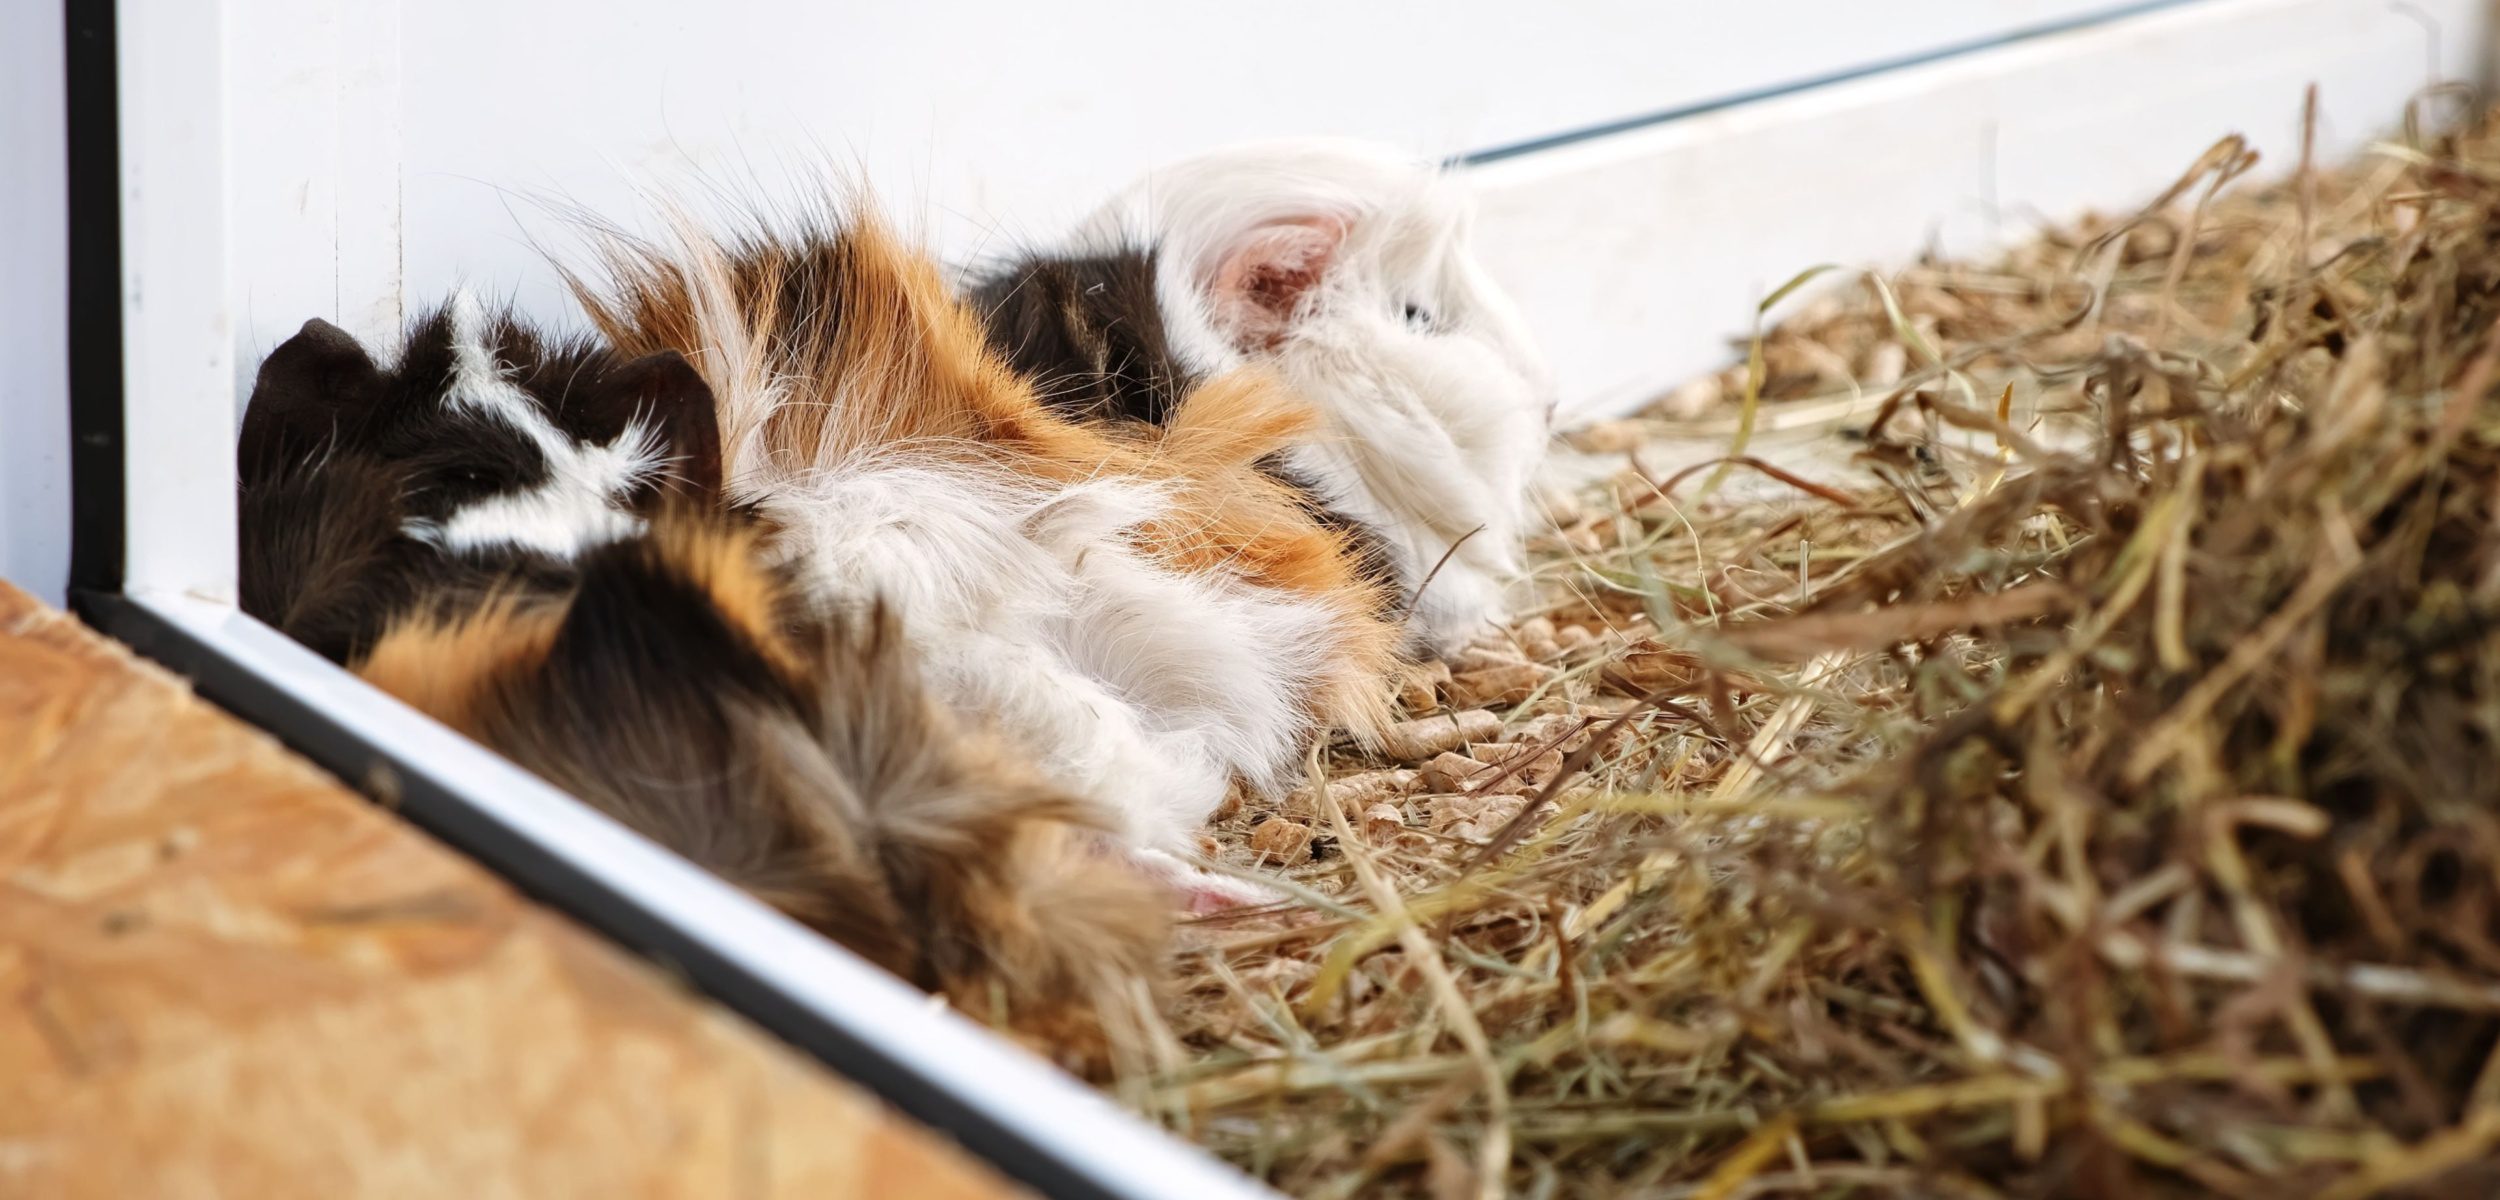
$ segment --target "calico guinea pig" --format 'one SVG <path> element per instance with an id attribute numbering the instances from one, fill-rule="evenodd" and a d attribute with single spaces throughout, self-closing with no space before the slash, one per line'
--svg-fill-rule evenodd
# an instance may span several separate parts
<path id="1" fill-rule="evenodd" d="M 807 602 L 788 567 L 760 551 L 766 527 L 722 501 L 712 393 L 676 353 L 624 358 L 590 343 L 558 343 L 461 298 L 416 323 L 395 366 L 382 368 L 346 333 L 316 320 L 263 362 L 240 445 L 246 610 L 343 661 L 368 681 L 904 977 L 1021 1021 L 1151 971 L 1162 943 L 1166 905 L 1134 876 L 1097 870 L 1100 816 L 934 704 L 892 614 L 874 604 L 839 610 Z"/>
<path id="2" fill-rule="evenodd" d="M 1318 411 L 1320 427 L 1270 464 L 1274 474 L 1306 492 L 1317 509 L 1351 531 L 1395 590 L 1413 643 L 1427 652 L 1447 652 L 1500 617 L 1505 584 L 1520 571 L 1531 477 L 1545 451 L 1555 399 L 1547 367 L 1512 306 L 1469 254 L 1470 203 L 1461 180 L 1389 149 L 1357 142 L 1311 139 L 1252 144 L 1216 151 L 1162 168 L 1119 194 L 1063 241 L 979 269 L 969 294 L 997 351 L 1038 380 L 1049 403 L 1086 416 L 1162 423 L 1193 382 L 1250 364 L 1270 368 Z"/>
<path id="3" fill-rule="evenodd" d="M 686 225 L 666 244 L 609 236 L 602 280 L 576 280 L 576 292 L 603 333 L 628 353 L 678 352 L 697 365 L 718 396 L 727 494 L 772 520 L 781 554 L 819 602 L 848 605 L 879 595 L 898 613 L 932 690 L 956 711 L 980 714 L 1061 786 L 1107 804 L 1130 856 L 1200 909 L 1264 895 L 1181 866 L 1206 819 L 1235 784 L 1270 793 L 1288 786 L 1311 739 L 1332 725 L 1366 733 L 1384 721 L 1397 635 L 1393 608 L 1349 539 L 1257 464 L 1312 434 L 1315 416 L 1264 371 L 1214 376 L 1174 397 L 1159 426 L 1117 426 L 1083 420 L 1045 404 L 1040 380 L 992 354 L 972 313 L 944 288 L 934 264 L 860 213 L 760 214 L 726 235 Z"/>

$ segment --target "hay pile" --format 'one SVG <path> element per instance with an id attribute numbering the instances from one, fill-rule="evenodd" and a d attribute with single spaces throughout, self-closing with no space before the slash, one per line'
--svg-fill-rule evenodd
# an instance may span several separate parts
<path id="1" fill-rule="evenodd" d="M 2145 214 L 2059 231 L 1991 266 L 1935 264 L 1841 288 L 1776 330 L 1720 381 L 1740 462 L 1660 458 L 1661 417 L 1591 433 L 1614 473 L 1559 509 L 1540 559 L 1545 608 L 1407 693 L 1416 721 L 1394 761 L 1332 751 L 1281 812 L 1234 812 L 1217 838 L 1230 861 L 1281 864 L 1307 894 L 1296 909 L 1199 925 L 1183 994 L 1122 1054 L 1121 1097 L 1297 1195 L 2480 1196 L 2500 1191 L 2500 632 L 2500 132 L 2389 145 L 2351 169 L 2224 193 L 2250 157 L 2228 140 Z"/>

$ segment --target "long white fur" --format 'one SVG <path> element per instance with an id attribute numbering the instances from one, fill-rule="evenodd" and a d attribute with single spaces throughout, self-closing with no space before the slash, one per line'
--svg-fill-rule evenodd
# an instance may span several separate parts
<path id="1" fill-rule="evenodd" d="M 463 506 L 441 521 L 413 519 L 403 527 L 408 535 L 451 554 L 507 545 L 570 560 L 593 547 L 638 535 L 643 522 L 625 506 L 625 497 L 663 464 L 650 428 L 633 421 L 607 444 L 580 443 L 557 429 L 525 391 L 513 383 L 483 339 L 483 318 L 476 300 L 464 290 L 454 294 L 447 309 L 455 367 L 442 402 L 498 423 L 531 441 L 547 463 L 548 479 L 533 488 L 489 497 Z"/>
<path id="2" fill-rule="evenodd" d="M 1528 484 L 1547 447 L 1553 402 L 1551 374 L 1514 308 L 1468 253 L 1472 206 L 1461 182 L 1430 165 L 1371 144 L 1326 138 L 1245 144 L 1174 164 L 1129 187 L 1081 225 L 1073 240 L 1077 248 L 1107 251 L 1148 244 L 1158 253 L 1157 292 L 1171 342 L 1187 367 L 1208 375 L 1257 359 L 1278 371 L 1320 409 L 1326 425 L 1317 442 L 1291 450 L 1288 461 L 1332 507 L 1383 535 L 1406 587 L 1425 585 L 1410 618 L 1410 632 L 1428 648 L 1446 650 L 1499 616 L 1507 583 L 1518 574 L 1529 515 Z M 1316 219 L 1342 222 L 1346 232 L 1331 264 L 1280 342 L 1244 349 L 1222 327 L 1208 289 L 1225 260 L 1261 229 Z M 1410 304 L 1430 311 L 1433 327 L 1417 329 L 1403 315 Z"/>
<path id="3" fill-rule="evenodd" d="M 1305 701 L 1328 671 L 1343 622 L 1326 605 L 1219 572 L 1177 572 L 1133 547 L 1130 534 L 1169 512 L 1170 497 L 1148 480 L 1107 476 L 1074 483 L 1051 482 L 1005 468 L 973 447 L 941 441 L 893 441 L 839 458 L 775 456 L 759 437 L 771 411 L 798 400 L 798 390 L 770 373 L 771 355 L 737 316 L 716 251 L 696 237 L 681 245 L 723 432 L 725 475 L 734 498 L 759 504 L 783 527 L 780 543 L 815 596 L 856 606 L 880 599 L 899 614 L 935 692 L 960 711 L 977 715 L 1034 757 L 1054 781 L 1107 806 L 1127 843 L 1179 878 L 1163 855 L 1185 851 L 1236 777 L 1267 791 L 1281 787 L 1313 733 Z M 830 404 L 844 421 L 876 422 L 878 381 L 846 381 L 806 402 Z"/>

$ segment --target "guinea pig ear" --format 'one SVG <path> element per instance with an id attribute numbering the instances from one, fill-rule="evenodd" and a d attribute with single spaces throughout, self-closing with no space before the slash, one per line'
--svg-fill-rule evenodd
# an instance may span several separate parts
<path id="1" fill-rule="evenodd" d="M 713 392 L 692 365 L 676 351 L 663 351 L 632 360 L 604 374 L 598 382 L 594 402 L 598 410 L 615 415 L 617 428 L 634 419 L 653 430 L 669 459 L 669 470 L 660 487 L 704 499 L 717 497 L 723 485 L 722 448 Z"/>
<path id="2" fill-rule="evenodd" d="M 1347 235 L 1346 221 L 1336 217 L 1316 216 L 1279 220 L 1252 228 L 1229 245 L 1203 282 L 1216 328 L 1238 349 L 1251 352 L 1272 349 L 1284 337 L 1304 299 L 1324 279 Z"/>
<path id="3" fill-rule="evenodd" d="M 316 318 L 307 321 L 298 333 L 272 351 L 260 367 L 245 414 L 238 446 L 238 462 L 244 479 L 249 480 L 282 470 L 335 444 L 377 399 L 382 380 L 380 370 L 353 336 L 329 322 Z"/>

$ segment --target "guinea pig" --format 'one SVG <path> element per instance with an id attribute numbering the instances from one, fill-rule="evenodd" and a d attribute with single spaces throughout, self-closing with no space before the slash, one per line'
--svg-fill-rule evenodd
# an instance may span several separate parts
<path id="1" fill-rule="evenodd" d="M 782 550 L 819 600 L 850 607 L 880 596 L 899 614 L 932 689 L 958 711 L 980 713 L 1061 786 L 1109 805 L 1131 855 L 1200 909 L 1265 895 L 1183 867 L 1178 859 L 1234 783 L 1269 792 L 1286 786 L 1313 736 L 1331 725 L 1366 734 L 1384 722 L 1397 635 L 1393 612 L 1347 540 L 1256 464 L 1309 434 L 1313 415 L 1262 371 L 1233 372 L 1176 396 L 1160 427 L 1118 427 L 1077 419 L 1044 404 L 1035 380 L 992 355 L 971 312 L 945 290 L 935 266 L 862 214 L 760 218 L 724 237 L 684 225 L 671 244 L 608 238 L 604 281 L 576 280 L 576 291 L 601 331 L 628 354 L 678 351 L 697 366 L 718 396 L 727 493 L 773 520 Z"/>
<path id="2" fill-rule="evenodd" d="M 1462 184 L 1433 166 L 1363 142 L 1311 139 L 1241 145 L 1173 164 L 1125 189 L 1063 241 L 978 270 L 968 294 L 996 350 L 1038 380 L 1047 403 L 1082 416 L 1163 423 L 1194 382 L 1251 364 L 1270 368 L 1318 411 L 1319 430 L 1279 454 L 1272 473 L 1309 494 L 1314 509 L 1353 531 L 1397 592 L 1412 644 L 1430 653 L 1451 650 L 1501 615 L 1504 587 L 1521 570 L 1531 477 L 1545 450 L 1555 401 L 1549 372 L 1513 307 L 1469 255 L 1470 204 Z"/>
<path id="3" fill-rule="evenodd" d="M 721 498 L 712 393 L 675 353 L 626 358 L 588 343 L 556 343 L 460 298 L 417 323 L 397 364 L 384 370 L 344 332 L 315 321 L 263 362 L 240 444 L 246 610 L 338 657 L 371 683 L 904 977 L 1017 1019 L 1090 999 L 1153 968 L 1169 908 L 1145 880 L 1097 869 L 1103 816 L 937 706 L 886 609 L 835 610 L 807 601 L 790 568 L 761 550 L 769 528 Z"/>

